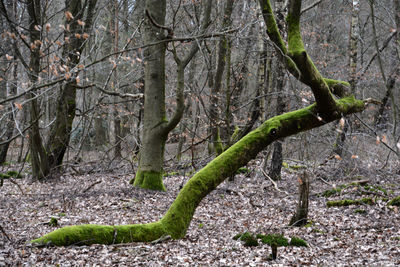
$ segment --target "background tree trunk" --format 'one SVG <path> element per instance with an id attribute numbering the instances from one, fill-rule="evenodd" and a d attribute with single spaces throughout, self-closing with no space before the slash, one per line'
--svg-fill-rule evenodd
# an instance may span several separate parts
<path id="1" fill-rule="evenodd" d="M 143 123 L 142 142 L 142 147 L 140 151 L 140 158 L 139 167 L 134 182 L 134 186 L 156 190 L 165 190 L 162 180 L 165 143 L 167 138 L 168 133 L 164 127 L 167 123 L 165 105 L 165 59 L 166 43 L 161 43 L 156 45 L 150 46 L 145 50 L 145 87 Z M 147 44 L 165 38 L 164 30 L 152 24 L 149 16 L 159 25 L 165 25 L 166 5 L 166 1 L 147 0 L 145 5 L 147 14 L 149 14 L 145 20 L 144 29 L 144 42 Z"/>

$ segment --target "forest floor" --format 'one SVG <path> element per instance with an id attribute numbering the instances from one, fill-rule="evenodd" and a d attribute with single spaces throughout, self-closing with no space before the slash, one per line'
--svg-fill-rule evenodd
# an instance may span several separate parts
<path id="1" fill-rule="evenodd" d="M 133 175 L 119 173 L 121 169 L 113 173 L 78 175 L 64 175 L 43 183 L 32 183 L 26 178 L 12 180 L 18 183 L 24 193 L 13 183 L 6 179 L 0 191 L 0 266 L 271 266 L 295 266 L 299 265 L 326 266 L 400 266 L 400 215 L 397 207 L 388 207 L 386 198 L 392 198 L 400 195 L 400 174 L 360 167 L 358 172 L 343 175 L 335 162 L 309 171 L 312 180 L 309 210 L 309 224 L 305 227 L 289 227 L 288 223 L 295 210 L 298 196 L 298 178 L 303 171 L 297 166 L 286 165 L 277 189 L 270 180 L 265 178 L 258 166 L 262 165 L 257 159 L 248 164 L 249 173 L 236 175 L 233 182 L 224 182 L 200 203 L 186 236 L 180 240 L 167 240 L 157 243 L 143 243 L 39 248 L 30 246 L 28 241 L 54 230 L 58 227 L 79 224 L 129 224 L 151 222 L 160 218 L 166 211 L 176 196 L 180 186 L 189 178 L 174 172 L 164 178 L 168 192 L 155 192 L 133 188 L 128 184 Z M 270 246 L 246 247 L 241 241 L 233 240 L 234 235 L 245 232 L 282 234 L 288 238 L 296 236 L 308 241 L 308 247 L 278 247 L 278 259 L 269 261 Z M 373 205 L 364 204 L 327 208 L 327 200 L 358 199 L 372 197 Z M 343 190 L 333 190 L 328 198 L 321 193 L 343 184 Z M 350 183 L 354 180 L 368 179 L 367 187 Z M 51 217 L 57 218 L 60 226 L 49 226 Z"/>

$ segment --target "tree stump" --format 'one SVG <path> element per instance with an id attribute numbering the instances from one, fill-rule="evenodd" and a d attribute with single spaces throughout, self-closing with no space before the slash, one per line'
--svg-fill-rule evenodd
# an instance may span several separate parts
<path id="1" fill-rule="evenodd" d="M 303 226 L 308 223 L 307 222 L 308 209 L 309 199 L 309 176 L 308 174 L 305 170 L 302 175 L 298 178 L 299 184 L 299 199 L 296 211 L 292 218 L 291 219 L 289 225 L 292 226 Z"/>

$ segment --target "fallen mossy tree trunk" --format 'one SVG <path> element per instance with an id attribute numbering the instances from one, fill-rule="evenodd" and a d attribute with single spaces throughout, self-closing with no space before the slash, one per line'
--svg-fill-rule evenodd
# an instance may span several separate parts
<path id="1" fill-rule="evenodd" d="M 315 104 L 305 108 L 273 117 L 244 137 L 194 175 L 184 186 L 167 212 L 159 221 L 147 224 L 123 225 L 116 226 L 94 225 L 87 225 L 69 226 L 61 228 L 32 241 L 33 245 L 46 245 L 50 244 L 60 246 L 98 244 L 110 244 L 134 242 L 149 242 L 168 235 L 175 239 L 184 237 L 189 226 L 195 211 L 201 200 L 227 178 L 236 172 L 238 168 L 245 165 L 267 146 L 276 140 L 285 137 L 320 126 L 334 120 L 341 118 L 342 114 L 348 114 L 361 111 L 365 108 L 365 103 L 352 97 L 336 100 L 338 112 L 327 120 L 321 120 L 317 113 L 317 109 Z"/>

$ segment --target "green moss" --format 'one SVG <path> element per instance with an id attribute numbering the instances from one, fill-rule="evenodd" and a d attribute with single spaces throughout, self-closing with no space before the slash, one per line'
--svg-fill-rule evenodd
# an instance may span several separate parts
<path id="1" fill-rule="evenodd" d="M 361 214 L 365 214 L 366 212 L 366 210 L 362 209 L 357 209 L 353 211 L 356 213 Z"/>
<path id="2" fill-rule="evenodd" d="M 289 165 L 289 169 L 290 168 L 294 170 L 297 170 L 306 169 L 307 167 L 303 165 Z"/>
<path id="3" fill-rule="evenodd" d="M 341 84 L 347 87 L 350 87 L 350 84 L 348 82 L 344 81 L 336 80 L 332 79 L 324 78 L 325 81 L 330 88 L 334 87 L 337 84 Z"/>
<path id="4" fill-rule="evenodd" d="M 162 178 L 162 174 L 161 172 L 153 171 L 144 171 L 138 170 L 135 177 L 133 184 L 135 186 L 147 189 L 163 191 L 167 191 L 163 183 Z"/>
<path id="5" fill-rule="evenodd" d="M 290 246 L 303 247 L 308 247 L 308 245 L 306 241 L 298 237 L 294 237 L 296 236 L 292 237 L 289 243 Z"/>
<path id="6" fill-rule="evenodd" d="M 245 233 L 238 234 L 233 237 L 234 240 L 240 240 L 244 242 L 244 246 L 250 247 L 254 246 L 258 246 L 258 242 L 256 237 L 252 234 L 248 232 L 243 232 Z"/>
<path id="7" fill-rule="evenodd" d="M 51 217 L 51 218 L 48 224 L 50 225 L 48 226 L 57 227 L 58 226 L 58 222 L 57 218 L 53 217 Z"/>
<path id="8" fill-rule="evenodd" d="M 394 198 L 387 203 L 388 206 L 396 206 L 400 207 L 400 196 L 398 196 Z"/>
<path id="9" fill-rule="evenodd" d="M 243 167 L 242 167 L 240 168 L 236 171 L 236 174 L 245 174 L 245 175 L 251 172 L 252 171 L 247 168 Z"/>
<path id="10" fill-rule="evenodd" d="M 287 238 L 280 234 L 269 234 L 267 235 L 259 234 L 258 233 L 257 238 L 260 239 L 263 244 L 267 244 L 271 246 L 284 247 L 290 246 Z"/>
<path id="11" fill-rule="evenodd" d="M 385 195 L 388 195 L 388 191 L 384 188 L 380 186 L 369 185 L 365 185 L 363 188 L 367 191 L 373 192 L 377 192 L 382 193 Z"/>
<path id="12" fill-rule="evenodd" d="M 291 14 L 290 13 L 287 17 L 288 27 L 288 39 L 289 51 L 291 55 L 297 55 L 305 51 L 300 31 L 300 24 L 298 16 Z"/>
<path id="13" fill-rule="evenodd" d="M 11 170 L 9 172 L 8 170 L 6 174 L 12 177 L 17 178 L 22 178 L 22 174 L 21 176 L 20 172 Z"/>
<path id="14" fill-rule="evenodd" d="M 308 228 L 313 226 L 314 224 L 315 223 L 311 220 L 309 220 L 306 225 L 303 226 L 307 228 Z"/>
<path id="15" fill-rule="evenodd" d="M 5 179 L 11 178 L 11 176 L 7 174 L 3 173 L 0 173 L 0 178 Z"/>
<path id="16" fill-rule="evenodd" d="M 364 198 L 355 200 L 347 199 L 335 201 L 328 201 L 327 203 L 327 207 L 338 207 L 342 206 L 359 205 L 364 204 L 373 205 L 374 203 L 373 199 L 371 198 Z"/>
<path id="17" fill-rule="evenodd" d="M 322 195 L 322 196 L 326 197 L 330 197 L 341 193 L 343 189 L 347 188 L 347 185 L 340 185 L 335 188 L 330 189 L 323 192 Z"/>
<path id="18" fill-rule="evenodd" d="M 145 224 L 109 226 L 105 225 L 85 225 L 69 226 L 58 229 L 40 238 L 31 241 L 32 245 L 39 246 L 53 245 L 58 246 L 79 245 L 102 244 L 107 244 L 105 245 L 113 244 L 135 242 L 143 242 L 152 241 L 161 237 L 166 233 L 160 222 Z"/>
<path id="19" fill-rule="evenodd" d="M 163 177 L 167 177 L 172 176 L 179 175 L 179 172 L 178 172 L 174 171 L 176 172 L 171 172 L 165 173 L 164 172 Z"/>

